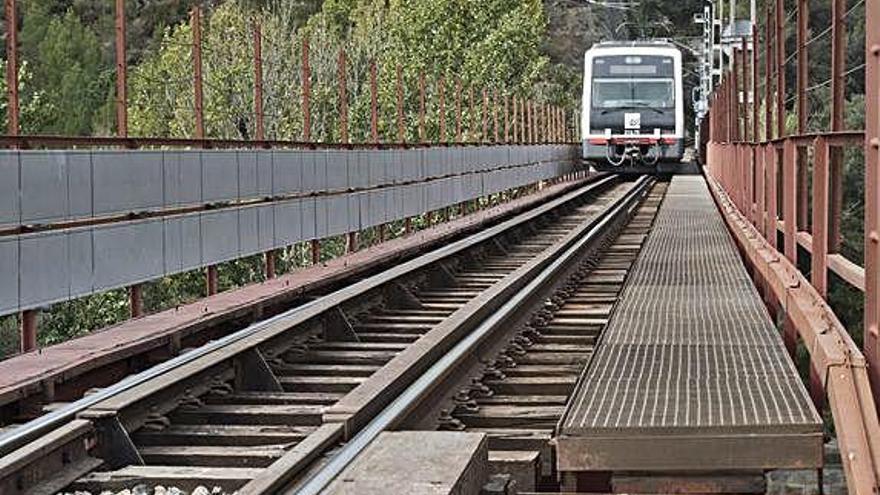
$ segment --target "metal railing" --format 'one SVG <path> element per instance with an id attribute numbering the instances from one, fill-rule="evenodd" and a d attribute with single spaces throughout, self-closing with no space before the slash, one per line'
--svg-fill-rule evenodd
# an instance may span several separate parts
<path id="1" fill-rule="evenodd" d="M 428 75 L 424 69 L 415 74 L 406 73 L 400 65 L 383 67 L 373 56 L 368 60 L 356 59 L 344 46 L 317 46 L 322 40 L 310 40 L 310 34 L 272 35 L 258 12 L 248 19 L 244 27 L 229 33 L 244 50 L 246 67 L 251 71 L 235 99 L 242 101 L 235 137 L 212 135 L 205 110 L 216 88 L 212 86 L 211 57 L 208 35 L 213 7 L 193 6 L 189 13 L 188 39 L 168 37 L 161 42 L 179 45 L 190 53 L 188 63 L 175 78 L 154 81 L 163 90 L 184 94 L 185 114 L 193 117 L 182 137 L 136 136 L 130 125 L 130 110 L 137 95 L 128 94 L 139 73 L 129 74 L 130 63 L 126 53 L 132 39 L 127 35 L 125 0 L 115 0 L 114 23 L 115 79 L 113 83 L 115 136 L 23 135 L 19 84 L 20 66 L 17 30 L 22 13 L 15 0 L 5 0 L 7 132 L 0 139 L 0 147 L 10 149 L 85 148 L 150 149 L 188 148 L 197 149 L 292 149 L 345 150 L 398 149 L 483 145 L 569 144 L 574 140 L 576 111 L 519 89 L 475 87 L 442 69 L 433 67 Z M 25 308 L 19 313 L 22 352 L 37 348 L 37 310 Z M 365 88 L 360 96 L 369 100 L 365 121 L 354 125 L 348 108 L 357 102 L 353 88 Z M 129 286 L 130 312 L 134 318 L 143 314 L 142 282 Z M 206 293 L 210 296 L 219 290 L 218 267 L 212 263 L 205 268 Z M 264 251 L 264 273 L 266 279 L 275 277 L 277 249 Z M 322 259 L 322 238 L 309 239 L 310 262 L 317 263 Z M 268 53 L 274 51 L 290 66 L 280 78 Z M 347 252 L 359 249 L 358 231 L 347 232 Z M 284 133 L 278 123 L 283 109 L 287 119 L 297 123 Z M 376 226 L 379 242 L 386 238 L 390 223 Z M 444 210 L 422 212 L 429 225 Z M 412 231 L 412 216 L 403 219 L 405 233 Z M 380 98 L 380 84 L 388 85 L 390 97 Z"/>
<path id="2" fill-rule="evenodd" d="M 865 63 L 846 69 L 847 19 L 862 2 L 857 2 L 847 10 L 846 0 L 830 0 L 831 27 L 808 39 L 810 17 L 808 1 L 798 0 L 794 29 L 796 52 L 787 58 L 784 0 L 767 1 L 763 41 L 758 28 L 753 26 L 751 45 L 744 40 L 710 102 L 704 163 L 717 200 L 753 269 L 757 284 L 772 311 L 784 314 L 783 339 L 793 353 L 800 337 L 810 353 L 812 393 L 819 406 L 828 398 L 851 493 L 876 493 L 880 468 L 880 435 L 876 406 L 880 397 L 880 162 L 880 0 L 865 0 Z M 845 151 L 864 151 L 864 265 L 860 265 L 841 253 L 843 214 Z M 853 340 L 828 305 L 829 272 L 864 294 L 864 340 L 860 345 Z M 865 71 L 865 130 L 849 130 L 845 124 L 846 81 L 861 70 Z M 809 46 L 830 33 L 831 58 L 830 79 L 810 86 Z M 830 85 L 830 117 L 826 131 L 809 132 L 810 92 Z M 786 91 L 786 66 L 795 59 L 794 86 L 790 99 Z M 798 270 L 801 253 L 809 254 L 809 272 Z M 786 118 L 789 104 L 793 102 L 796 120 L 789 123 Z"/>

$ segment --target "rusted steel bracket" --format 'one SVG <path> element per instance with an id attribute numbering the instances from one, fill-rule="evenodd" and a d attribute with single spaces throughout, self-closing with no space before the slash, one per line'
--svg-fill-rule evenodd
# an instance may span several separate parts
<path id="1" fill-rule="evenodd" d="M 86 411 L 80 415 L 80 419 L 88 419 L 94 424 L 97 434 L 97 443 L 101 458 L 110 469 L 117 469 L 130 465 L 144 465 L 144 461 L 125 428 L 121 423 L 117 414 L 112 411 Z"/>
<path id="2" fill-rule="evenodd" d="M 706 171 L 707 179 L 713 196 L 732 235 L 750 266 L 759 285 L 765 287 L 793 324 L 810 353 L 811 365 L 828 397 L 836 430 L 849 493 L 856 494 L 876 494 L 880 475 L 880 428 L 870 387 L 865 358 L 826 302 L 793 264 L 767 242 L 735 206 L 716 180 Z"/>
<path id="3" fill-rule="evenodd" d="M 246 351 L 237 356 L 234 361 L 235 371 L 235 389 L 239 391 L 252 391 L 283 392 L 283 388 L 261 353 L 258 349 L 254 348 Z"/>
<path id="4" fill-rule="evenodd" d="M 342 310 L 337 307 L 323 315 L 322 321 L 325 340 L 332 341 L 359 342 L 360 341 L 349 320 Z"/>

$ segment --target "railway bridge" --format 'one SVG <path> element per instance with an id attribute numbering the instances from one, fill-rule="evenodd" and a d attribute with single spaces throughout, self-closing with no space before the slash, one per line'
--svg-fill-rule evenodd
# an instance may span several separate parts
<path id="1" fill-rule="evenodd" d="M 124 1 L 117 0 L 116 137 L 29 136 L 20 132 L 15 0 L 6 0 L 7 131 L 0 154 L 0 315 L 18 324 L 19 353 L 0 361 L 0 493 L 500 493 L 877 493 L 880 483 L 880 104 L 880 0 L 818 2 L 773 0 L 747 31 L 727 26 L 715 3 L 704 11 L 699 137 L 688 169 L 664 178 L 596 172 L 581 160 L 577 111 L 520 92 L 462 87 L 460 81 L 418 74 L 413 88 L 399 70 L 372 62 L 366 67 L 369 107 L 365 142 L 354 142 L 347 80 L 352 69 L 344 50 L 337 52 L 338 92 L 330 121 L 313 113 L 310 43 L 303 41 L 296 93 L 302 135 L 267 137 L 260 24 L 252 25 L 254 139 L 215 139 L 205 133 L 200 7 L 191 10 L 193 133 L 185 138 L 129 136 Z M 41 324 L 54 308 L 124 291 L 130 318 L 64 342 L 41 346 Z M 146 303 L 160 281 L 194 280 L 204 286 L 202 298 L 156 309 Z M 812 85 L 811 48 L 826 39 L 831 47 L 830 79 Z M 861 225 L 845 223 L 846 176 L 857 178 Z M 811 100 L 820 89 L 830 94 L 829 126 L 816 132 Z M 865 92 L 854 112 L 865 124 L 855 126 L 844 112 L 853 87 Z M 381 81 L 393 83 L 394 114 L 381 115 Z M 333 142 L 312 139 L 317 120 L 336 124 Z M 861 307 L 861 321 L 842 323 L 834 308 Z M 250 283 L 232 284 L 229 273 L 259 266 Z M 846 252 L 844 236 L 863 242 L 863 260 Z M 859 63 L 848 64 L 854 34 L 865 45 Z"/>

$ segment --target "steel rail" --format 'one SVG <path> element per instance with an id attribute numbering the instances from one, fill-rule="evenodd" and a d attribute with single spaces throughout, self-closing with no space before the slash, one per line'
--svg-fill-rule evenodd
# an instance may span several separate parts
<path id="1" fill-rule="evenodd" d="M 0 456 L 6 455 L 47 432 L 75 418 L 80 412 L 134 389 L 160 376 L 200 360 L 207 360 L 211 354 L 249 338 L 258 336 L 261 332 L 272 333 L 266 339 L 278 333 L 279 326 L 288 329 L 320 315 L 328 310 L 399 277 L 416 271 L 427 265 L 460 252 L 474 245 L 485 241 L 561 206 L 580 196 L 600 189 L 616 180 L 615 176 L 606 176 L 581 187 L 534 209 L 482 231 L 431 251 L 423 255 L 324 296 L 262 321 L 251 324 L 243 329 L 124 379 L 117 383 L 30 421 L 0 436 Z"/>
<path id="2" fill-rule="evenodd" d="M 455 366 L 500 325 L 530 300 L 533 295 L 556 275 L 591 242 L 615 219 L 625 210 L 630 209 L 638 198 L 644 196 L 653 180 L 644 175 L 638 181 L 636 186 L 592 222 L 592 228 L 568 248 L 501 307 L 436 362 L 347 443 L 337 453 L 326 465 L 304 482 L 301 486 L 287 492 L 299 495 L 318 495 L 362 452 L 385 430 L 397 423 L 432 391 L 436 384 L 451 373 Z"/>

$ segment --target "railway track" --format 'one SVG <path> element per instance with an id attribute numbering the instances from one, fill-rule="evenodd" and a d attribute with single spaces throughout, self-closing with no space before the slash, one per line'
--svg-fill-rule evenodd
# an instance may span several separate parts
<path id="1" fill-rule="evenodd" d="M 451 351 L 411 387 L 338 453 L 324 460 L 307 476 L 290 484 L 283 493 L 316 494 L 327 488 L 345 490 L 332 482 L 350 461 L 360 453 L 381 430 L 445 430 L 479 432 L 488 436 L 489 458 L 491 468 L 512 475 L 517 491 L 526 492 L 543 489 L 555 492 L 558 487 L 552 442 L 554 431 L 580 375 L 589 361 L 621 291 L 626 277 L 647 235 L 667 185 L 658 183 L 636 209 L 630 206 L 605 217 L 606 222 L 584 236 L 582 246 L 568 257 L 561 252 L 555 266 L 549 267 L 506 308 L 502 308 L 459 345 L 459 352 Z"/>
<path id="2" fill-rule="evenodd" d="M 0 461 L 0 491 L 13 493 L 85 490 L 93 493 L 135 487 L 173 486 L 187 491 L 202 487 L 245 493 L 275 493 L 328 463 L 328 451 L 344 452 L 364 429 L 402 393 L 425 376 L 437 360 L 456 347 L 528 285 L 609 216 L 637 200 L 648 179 L 629 184 L 610 177 L 585 186 L 498 225 L 434 251 L 188 353 L 162 371 L 104 393 L 71 420 Z M 555 353 L 578 343 L 564 337 L 526 346 Z"/>

